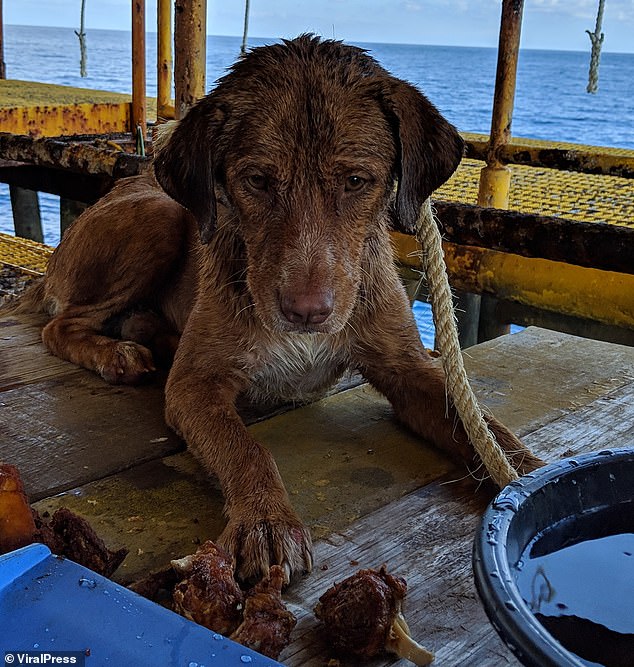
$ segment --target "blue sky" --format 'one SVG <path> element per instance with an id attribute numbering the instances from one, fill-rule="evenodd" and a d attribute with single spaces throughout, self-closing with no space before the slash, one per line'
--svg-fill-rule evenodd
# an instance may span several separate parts
<path id="1" fill-rule="evenodd" d="M 475 46 L 496 46 L 501 0 L 251 0 L 250 35 L 261 37 L 290 37 L 306 31 L 350 41 L 391 42 Z M 525 0 L 522 44 L 523 48 L 589 50 L 590 41 L 584 30 L 594 30 L 598 0 Z M 43 25 L 78 27 L 81 0 L 4 0 L 4 22 L 10 24 Z M 634 52 L 634 0 L 606 0 L 603 28 L 605 34 L 604 51 Z M 129 29 L 131 0 L 86 0 L 86 28 Z M 241 35 L 244 3 L 240 0 L 208 0 L 208 34 Z M 156 12 L 156 0 L 146 0 L 148 29 L 153 29 Z"/>

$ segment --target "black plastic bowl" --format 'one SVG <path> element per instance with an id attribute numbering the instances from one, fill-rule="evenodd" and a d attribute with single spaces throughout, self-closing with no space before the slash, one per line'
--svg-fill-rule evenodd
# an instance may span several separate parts
<path id="1" fill-rule="evenodd" d="M 473 564 L 476 586 L 490 621 L 505 642 L 523 664 L 532 667 L 582 667 L 586 663 L 563 646 L 538 620 L 522 597 L 517 584 L 518 564 L 528 544 L 545 533 L 565 541 L 563 545 L 549 544 L 548 549 L 554 551 L 571 543 L 570 531 L 548 531 L 554 526 L 571 526 L 577 541 L 588 540 L 613 534 L 634 532 L 634 448 L 600 452 L 560 461 L 513 482 L 500 492 L 485 512 L 474 543 Z M 604 509 L 611 518 L 606 522 Z M 588 533 L 579 536 L 579 529 Z M 618 511 L 608 511 L 618 505 Z"/>

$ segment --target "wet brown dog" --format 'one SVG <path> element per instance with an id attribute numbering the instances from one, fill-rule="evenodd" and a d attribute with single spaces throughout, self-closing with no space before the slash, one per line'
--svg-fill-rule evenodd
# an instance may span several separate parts
<path id="1" fill-rule="evenodd" d="M 227 523 L 219 541 L 236 556 L 239 576 L 259 577 L 273 563 L 283 563 L 289 575 L 311 568 L 311 539 L 291 505 L 271 453 L 253 439 L 235 411 L 236 398 L 245 394 L 255 400 L 315 398 L 348 368 L 355 367 L 390 400 L 399 419 L 421 436 L 472 464 L 475 456 L 453 411 L 447 415 L 443 374 L 423 350 L 406 296 L 394 268 L 388 232 L 390 220 L 412 232 L 423 200 L 450 176 L 462 158 L 463 144 L 457 132 L 416 88 L 391 76 L 360 49 L 307 36 L 286 43 L 256 49 L 234 66 L 230 73 L 171 130 L 155 160 L 155 178 L 139 177 L 121 181 L 107 196 L 78 219 L 52 257 L 46 278 L 34 294 L 53 317 L 42 332 L 45 344 L 54 354 L 96 371 L 110 382 L 136 382 L 153 369 L 151 338 L 182 333 L 166 388 L 166 418 L 210 472 L 218 476 L 225 494 Z M 522 472 L 540 464 L 507 429 L 493 418 L 489 421 L 499 441 Z"/>

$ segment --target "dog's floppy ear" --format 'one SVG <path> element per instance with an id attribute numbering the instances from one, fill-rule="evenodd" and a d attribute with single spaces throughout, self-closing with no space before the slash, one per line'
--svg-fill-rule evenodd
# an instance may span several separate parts
<path id="1" fill-rule="evenodd" d="M 421 204 L 450 177 L 459 164 L 464 152 L 464 143 L 457 130 L 444 118 L 427 98 L 413 86 L 403 81 L 392 78 L 381 97 L 394 132 L 398 151 L 397 162 L 396 228 L 407 233 L 415 232 Z"/>
<path id="2" fill-rule="evenodd" d="M 214 188 L 215 178 L 214 173 L 217 166 L 214 162 L 215 143 L 226 117 L 226 112 L 214 104 L 209 96 L 195 104 L 180 121 L 172 121 L 159 128 L 155 144 L 154 171 L 158 182 L 168 195 L 190 211 L 198 222 L 201 240 L 204 245 L 210 241 L 216 226 L 216 202 Z"/>

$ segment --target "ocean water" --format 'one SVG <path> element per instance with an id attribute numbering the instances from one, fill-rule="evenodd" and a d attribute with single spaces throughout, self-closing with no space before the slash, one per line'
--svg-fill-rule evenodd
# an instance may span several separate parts
<path id="1" fill-rule="evenodd" d="M 599 90 L 595 96 L 586 94 L 589 54 L 580 52 L 523 50 L 519 59 L 513 130 L 514 136 L 546 139 L 634 149 L 634 54 L 603 53 L 601 58 Z M 447 118 L 463 131 L 489 133 L 497 55 L 494 48 L 482 48 L 360 43 L 388 70 L 420 87 Z M 80 78 L 78 40 L 72 28 L 31 27 L 7 25 L 4 31 L 7 77 L 121 92 L 131 92 L 131 39 L 128 31 L 87 30 L 88 62 L 88 77 Z M 235 37 L 209 36 L 207 46 L 207 74 L 208 88 L 239 55 L 241 39 Z M 59 200 L 54 196 L 40 193 L 40 204 L 46 244 L 56 245 L 59 241 Z M 156 95 L 156 34 L 147 33 L 147 92 L 150 97 Z M 0 232 L 14 233 L 7 185 L 0 184 Z M 270 43 L 274 39 L 249 39 L 250 47 Z"/>

